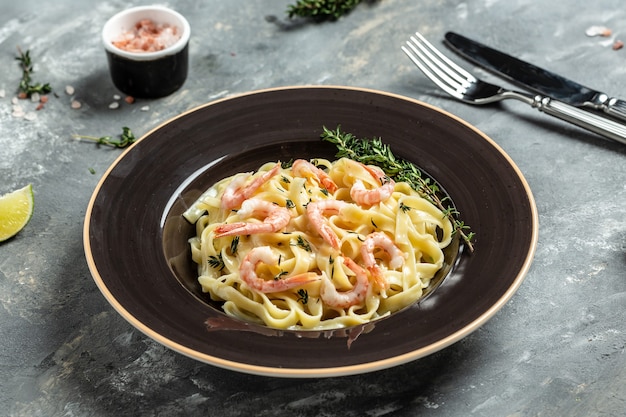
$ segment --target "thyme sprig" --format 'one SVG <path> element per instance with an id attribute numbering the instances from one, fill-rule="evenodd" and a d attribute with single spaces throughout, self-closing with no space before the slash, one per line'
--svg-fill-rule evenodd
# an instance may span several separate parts
<path id="1" fill-rule="evenodd" d="M 114 138 L 111 136 L 107 136 L 99 137 L 84 135 L 73 134 L 72 137 L 76 139 L 82 140 L 83 139 L 91 141 L 96 142 L 97 145 L 105 145 L 117 148 L 123 148 L 128 146 L 136 141 L 136 138 L 131 129 L 127 127 L 123 127 L 122 132 L 119 136 L 119 139 Z"/>
<path id="2" fill-rule="evenodd" d="M 308 252 L 311 252 L 312 250 L 310 243 L 300 235 L 298 235 L 296 241 L 294 245 Z"/>
<path id="3" fill-rule="evenodd" d="M 300 289 L 296 292 L 298 296 L 297 301 L 303 303 L 301 304 L 306 305 L 308 303 L 309 295 L 307 290 L 305 289 Z"/>
<path id="4" fill-rule="evenodd" d="M 328 19 L 335 20 L 348 13 L 359 4 L 363 0 L 298 0 L 295 4 L 289 5 L 287 11 L 289 18 L 296 16 L 301 17 L 309 17 L 318 20 L 324 20 Z"/>
<path id="5" fill-rule="evenodd" d="M 31 75 L 34 71 L 29 49 L 23 52 L 19 46 L 17 48 L 19 56 L 15 58 L 19 63 L 20 67 L 22 70 L 22 77 L 18 86 L 18 91 L 22 97 L 31 97 L 31 95 L 35 93 L 42 94 L 47 94 L 52 91 L 52 87 L 47 83 L 43 84 L 39 83 L 32 83 Z"/>
<path id="6" fill-rule="evenodd" d="M 225 268 L 225 264 L 222 257 L 221 253 L 217 255 L 212 255 L 208 257 L 207 261 L 208 263 L 211 267 L 220 271 Z"/>
<path id="7" fill-rule="evenodd" d="M 471 253 L 474 249 L 472 242 L 475 235 L 465 223 L 458 218 L 460 213 L 452 206 L 445 204 L 447 197 L 441 198 L 441 189 L 429 178 L 423 176 L 421 171 L 411 162 L 395 157 L 388 144 L 383 143 L 382 138 L 361 139 L 349 133 L 342 132 L 340 125 L 334 131 L 324 127 L 321 136 L 322 140 L 332 143 L 336 146 L 338 151 L 335 156 L 339 158 L 344 157 L 366 164 L 375 165 L 379 167 L 390 177 L 399 182 L 406 182 L 423 197 L 443 211 L 445 216 L 452 222 L 455 231 L 466 244 Z"/>

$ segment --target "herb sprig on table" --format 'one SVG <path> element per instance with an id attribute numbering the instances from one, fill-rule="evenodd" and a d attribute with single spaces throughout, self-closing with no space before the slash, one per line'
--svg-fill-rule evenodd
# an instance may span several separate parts
<path id="1" fill-rule="evenodd" d="M 19 63 L 22 70 L 22 77 L 19 84 L 18 89 L 19 94 L 24 98 L 29 97 L 35 93 L 42 94 L 47 94 L 52 91 L 52 87 L 47 83 L 43 84 L 39 83 L 32 83 L 31 75 L 34 71 L 29 49 L 23 52 L 18 46 L 18 49 L 19 56 L 15 58 Z"/>
<path id="2" fill-rule="evenodd" d="M 81 140 L 87 140 L 95 142 L 98 145 L 105 145 L 117 148 L 123 148 L 128 146 L 136 141 L 136 139 L 131 129 L 127 127 L 123 127 L 122 132 L 119 136 L 119 139 L 114 138 L 111 136 L 107 136 L 99 137 L 83 135 L 73 134 L 73 138 Z"/>
<path id="3" fill-rule="evenodd" d="M 337 19 L 346 14 L 359 4 L 363 0 L 298 0 L 296 3 L 289 6 L 287 12 L 289 17 L 291 18 L 295 16 L 304 17 L 309 17 L 320 20 L 329 19 Z"/>
<path id="4" fill-rule="evenodd" d="M 339 125 L 335 131 L 323 127 L 322 140 L 332 143 L 337 147 L 338 151 L 335 156 L 339 158 L 344 157 L 352 159 L 365 164 L 377 165 L 390 177 L 399 182 L 406 182 L 423 197 L 428 200 L 444 212 L 453 225 L 454 230 L 465 243 L 471 253 L 474 249 L 472 242 L 475 235 L 458 217 L 460 213 L 452 206 L 445 204 L 446 197 L 440 198 L 441 190 L 430 178 L 424 177 L 419 169 L 412 163 L 395 156 L 388 145 L 384 143 L 381 138 L 361 139 L 349 133 L 342 132 Z"/>

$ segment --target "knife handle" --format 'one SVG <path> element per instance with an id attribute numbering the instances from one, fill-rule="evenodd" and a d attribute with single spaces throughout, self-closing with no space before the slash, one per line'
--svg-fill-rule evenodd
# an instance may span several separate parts
<path id="1" fill-rule="evenodd" d="M 608 114 L 616 118 L 626 121 L 626 101 L 620 99 L 614 98 L 610 98 L 607 102 L 603 107 L 603 111 Z"/>
<path id="2" fill-rule="evenodd" d="M 580 127 L 588 130 L 621 143 L 626 144 L 626 125 L 621 124 L 605 117 L 600 114 L 595 114 L 547 97 L 535 96 L 533 106 L 545 113 L 558 118 L 569 122 Z"/>

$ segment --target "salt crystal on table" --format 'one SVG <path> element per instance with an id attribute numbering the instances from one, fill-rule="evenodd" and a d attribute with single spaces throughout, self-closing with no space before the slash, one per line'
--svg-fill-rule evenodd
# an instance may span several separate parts
<path id="1" fill-rule="evenodd" d="M 0 98 L 4 98 L 6 94 L 5 90 L 4 89 L 0 89 Z"/>
<path id="2" fill-rule="evenodd" d="M 38 102 L 40 99 L 40 94 L 36 92 L 35 92 L 31 94 L 31 101 L 34 102 Z"/>
<path id="3" fill-rule="evenodd" d="M 121 96 L 117 94 L 116 93 L 113 97 L 114 100 L 120 100 L 121 98 Z"/>
<path id="4" fill-rule="evenodd" d="M 148 105 L 141 107 L 141 109 L 140 110 L 145 112 L 149 111 L 150 107 Z"/>
<path id="5" fill-rule="evenodd" d="M 610 36 L 612 32 L 609 28 L 602 26 L 590 26 L 585 32 L 587 36 L 592 37 L 599 36 L 606 37 Z"/>
<path id="6" fill-rule="evenodd" d="M 37 118 L 37 114 L 34 112 L 29 112 L 24 115 L 24 119 L 27 120 L 32 121 L 36 119 Z"/>
<path id="7" fill-rule="evenodd" d="M 13 107 L 12 116 L 15 118 L 19 118 L 24 117 L 25 114 L 23 108 L 19 105 L 13 105 Z"/>
<path id="8" fill-rule="evenodd" d="M 77 109 L 81 108 L 82 104 L 78 101 L 77 100 L 73 100 L 71 103 L 71 108 L 76 109 Z"/>
<path id="9" fill-rule="evenodd" d="M 65 91 L 67 95 L 73 95 L 75 91 L 74 87 L 70 85 L 68 85 L 65 87 Z"/>
<path id="10" fill-rule="evenodd" d="M 113 102 L 111 103 L 110 103 L 108 107 L 110 108 L 108 109 L 117 109 L 119 107 L 119 103 L 117 102 Z"/>

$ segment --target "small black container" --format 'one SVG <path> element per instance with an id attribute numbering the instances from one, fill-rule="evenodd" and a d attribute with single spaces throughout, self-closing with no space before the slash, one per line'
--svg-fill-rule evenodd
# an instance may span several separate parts
<path id="1" fill-rule="evenodd" d="M 125 94 L 138 98 L 157 98 L 166 96 L 178 90 L 184 83 L 187 77 L 189 62 L 188 54 L 190 31 L 190 27 L 186 19 L 178 13 L 170 9 L 160 6 L 143 6 L 128 9 L 117 14 L 107 21 L 102 32 L 102 36 L 112 80 L 115 86 Z M 131 31 L 141 19 L 149 19 L 157 23 L 164 23 L 176 28 L 180 36 L 176 42 L 162 50 L 154 52 L 130 52 L 117 47 L 112 43 L 125 33 Z"/>

